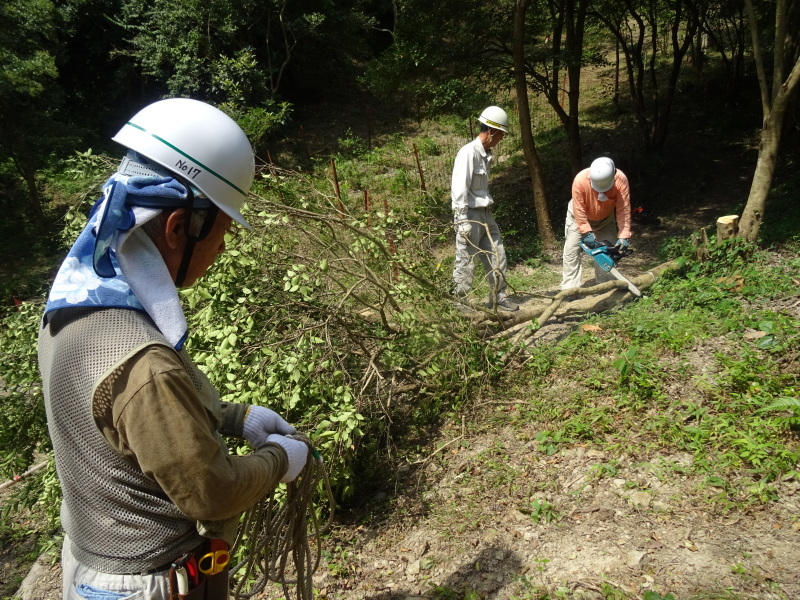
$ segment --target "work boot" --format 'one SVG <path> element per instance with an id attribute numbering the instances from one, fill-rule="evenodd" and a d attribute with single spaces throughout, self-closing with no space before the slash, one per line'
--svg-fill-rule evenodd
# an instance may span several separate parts
<path id="1" fill-rule="evenodd" d="M 451 295 L 452 299 L 461 304 L 467 304 L 468 293 L 456 291 L 451 291 Z"/>
<path id="2" fill-rule="evenodd" d="M 487 305 L 491 311 L 495 309 L 510 312 L 518 311 L 519 307 L 511 303 L 507 298 L 502 298 L 504 299 L 495 302 L 491 302 Z"/>

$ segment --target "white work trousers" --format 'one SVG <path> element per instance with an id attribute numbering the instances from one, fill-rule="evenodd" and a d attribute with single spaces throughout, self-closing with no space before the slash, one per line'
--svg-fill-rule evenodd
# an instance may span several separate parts
<path id="1" fill-rule="evenodd" d="M 168 576 L 169 570 L 151 574 L 135 574 L 127 575 L 102 573 L 89 568 L 77 561 L 71 551 L 71 541 L 65 536 L 62 549 L 62 574 L 63 580 L 62 599 L 67 600 L 83 600 L 87 598 L 98 600 L 118 598 L 120 600 L 170 600 Z M 81 585 L 89 587 L 80 588 Z"/>
<path id="2" fill-rule="evenodd" d="M 582 261 L 584 256 L 594 264 L 595 279 L 599 283 L 615 279 L 614 277 L 601 269 L 579 246 L 583 234 L 579 233 L 573 214 L 573 200 L 569 201 L 565 225 L 565 239 L 562 262 L 562 280 L 560 284 L 560 289 L 570 289 L 580 287 L 582 282 Z M 588 221 L 598 242 L 609 240 L 612 244 L 616 242 L 618 232 L 615 214 L 613 211 L 610 216 L 598 221 Z"/>
<path id="3" fill-rule="evenodd" d="M 491 213 L 491 208 L 468 208 L 467 219 L 472 226 L 468 236 L 456 233 L 456 254 L 453 275 L 455 295 L 466 296 L 472 287 L 474 272 L 474 257 L 478 258 L 484 266 L 490 289 L 490 301 L 495 298 L 498 303 L 505 298 L 507 261 L 500 231 Z"/>

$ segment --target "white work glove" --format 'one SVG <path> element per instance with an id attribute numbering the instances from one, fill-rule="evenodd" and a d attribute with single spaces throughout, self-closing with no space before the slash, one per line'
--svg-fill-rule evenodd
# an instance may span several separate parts
<path id="1" fill-rule="evenodd" d="M 457 235 L 464 237 L 469 237 L 471 232 L 472 226 L 471 222 L 464 220 L 466 221 L 461 221 L 456 224 L 456 229 Z"/>
<path id="2" fill-rule="evenodd" d="M 274 434 L 289 435 L 297 433 L 297 430 L 289 424 L 275 412 L 264 407 L 254 405 L 249 408 L 243 424 L 243 435 L 256 449 L 264 444 L 270 434 Z"/>
<path id="3" fill-rule="evenodd" d="M 306 465 L 308 454 L 308 446 L 305 442 L 293 439 L 277 434 L 271 434 L 266 438 L 266 442 L 280 445 L 287 453 L 289 465 L 287 471 L 280 480 L 281 483 L 288 483 L 295 479 Z"/>

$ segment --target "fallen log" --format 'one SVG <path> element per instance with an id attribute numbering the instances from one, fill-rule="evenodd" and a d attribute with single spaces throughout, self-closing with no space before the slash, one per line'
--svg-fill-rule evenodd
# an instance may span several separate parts
<path id="1" fill-rule="evenodd" d="M 482 313 L 476 317 L 476 326 L 497 327 L 498 323 L 503 329 L 490 336 L 491 339 L 508 339 L 516 346 L 530 337 L 550 319 L 554 317 L 562 317 L 574 314 L 585 314 L 605 312 L 616 306 L 635 298 L 627 288 L 627 283 L 618 279 L 593 286 L 559 291 L 547 303 L 521 307 L 519 311 L 511 313 Z M 664 272 L 677 269 L 681 261 L 675 260 L 660 265 L 630 280 L 642 291 L 649 288 Z"/>

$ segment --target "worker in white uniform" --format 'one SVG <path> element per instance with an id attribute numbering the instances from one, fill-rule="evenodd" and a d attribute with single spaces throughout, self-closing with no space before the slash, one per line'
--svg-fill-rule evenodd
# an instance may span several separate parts
<path id="1" fill-rule="evenodd" d="M 477 256 L 484 266 L 490 288 L 489 307 L 510 311 L 519 309 L 506 298 L 506 282 L 507 260 L 499 228 L 492 215 L 493 198 L 489 193 L 488 188 L 493 149 L 508 132 L 509 123 L 507 113 L 501 107 L 489 106 L 479 115 L 480 131 L 477 137 L 459 150 L 454 163 L 451 186 L 452 202 L 456 232 L 456 252 L 453 276 L 454 284 L 454 293 L 458 299 L 464 299 L 472 288 L 474 269 L 473 259 Z"/>

